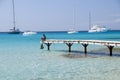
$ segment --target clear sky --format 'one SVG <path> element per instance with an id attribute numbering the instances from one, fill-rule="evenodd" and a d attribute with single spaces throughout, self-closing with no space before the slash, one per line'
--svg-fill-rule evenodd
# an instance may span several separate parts
<path id="1" fill-rule="evenodd" d="M 77 30 L 88 30 L 89 28 L 89 12 L 91 12 L 91 24 L 94 25 L 94 24 L 103 25 L 107 27 L 108 28 L 120 30 L 120 0 L 13 0 L 15 1 L 15 5 L 16 23 L 16 27 L 20 29 L 22 31 L 30 30 L 35 31 L 66 31 L 70 29 L 71 28 L 73 28 Z M 12 0 L 0 0 L 0 31 L 8 31 L 12 26 L 13 28 L 12 4 Z"/>

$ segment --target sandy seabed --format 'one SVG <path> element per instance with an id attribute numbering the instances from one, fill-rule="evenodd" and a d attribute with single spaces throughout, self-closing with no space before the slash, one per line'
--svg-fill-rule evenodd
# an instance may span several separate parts
<path id="1" fill-rule="evenodd" d="M 61 52 L 52 51 L 50 52 L 45 51 L 44 53 L 40 54 L 24 54 L 26 55 L 17 54 L 13 56 L 14 55 L 2 55 L 0 61 L 1 62 L 0 69 L 0 76 L 1 80 L 119 80 L 120 76 L 120 57 L 112 56 L 114 57 L 106 56 L 98 56 L 88 54 L 86 57 L 84 54 Z"/>

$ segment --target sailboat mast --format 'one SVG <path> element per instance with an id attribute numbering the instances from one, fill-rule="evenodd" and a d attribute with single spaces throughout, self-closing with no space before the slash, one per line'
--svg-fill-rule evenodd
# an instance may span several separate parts
<path id="1" fill-rule="evenodd" d="M 16 24 L 15 19 L 15 11 L 14 0 L 12 0 L 13 12 L 13 19 L 14 31 L 15 29 Z"/>
<path id="2" fill-rule="evenodd" d="M 89 12 L 89 30 L 91 27 L 91 12 Z"/>
<path id="3" fill-rule="evenodd" d="M 73 29 L 75 29 L 76 25 L 76 1 L 74 1 L 73 10 Z"/>

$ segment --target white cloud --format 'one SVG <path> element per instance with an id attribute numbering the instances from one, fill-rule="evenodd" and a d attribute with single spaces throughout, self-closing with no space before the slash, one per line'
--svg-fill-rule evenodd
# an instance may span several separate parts
<path id="1" fill-rule="evenodd" d="M 119 18 L 115 20 L 114 21 L 114 22 L 119 23 L 120 23 L 120 18 Z"/>
<path id="2" fill-rule="evenodd" d="M 120 14 L 114 14 L 112 15 L 109 16 L 116 17 L 120 17 Z"/>

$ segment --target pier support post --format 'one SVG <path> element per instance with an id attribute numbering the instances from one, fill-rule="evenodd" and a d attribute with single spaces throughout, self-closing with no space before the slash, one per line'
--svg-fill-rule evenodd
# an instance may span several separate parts
<path id="1" fill-rule="evenodd" d="M 53 43 L 44 43 L 47 45 L 48 49 L 49 51 L 50 49 L 50 45 Z"/>
<path id="2" fill-rule="evenodd" d="M 88 44 L 82 44 L 84 48 L 84 52 L 86 56 L 87 53 L 87 48 Z"/>
<path id="3" fill-rule="evenodd" d="M 112 56 L 112 51 L 114 47 L 115 46 L 107 46 L 110 52 L 110 56 Z"/>
<path id="4" fill-rule="evenodd" d="M 71 51 L 71 46 L 74 44 L 72 43 L 66 43 L 67 47 L 68 45 L 69 51 L 70 53 Z"/>

